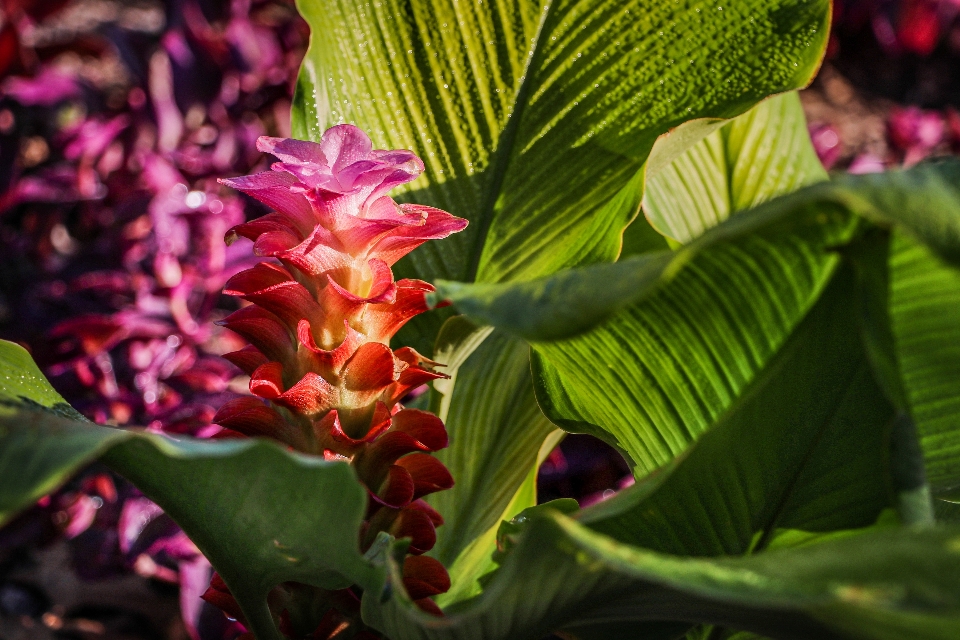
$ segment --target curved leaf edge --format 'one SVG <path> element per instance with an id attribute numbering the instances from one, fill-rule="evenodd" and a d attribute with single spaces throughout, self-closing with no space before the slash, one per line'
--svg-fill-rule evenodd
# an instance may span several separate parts
<path id="1" fill-rule="evenodd" d="M 442 620 L 422 614 L 396 589 L 388 600 L 364 596 L 364 618 L 393 640 L 461 638 L 535 638 L 562 627 L 589 624 L 590 613 L 620 607 L 618 622 L 632 623 L 675 621 L 729 624 L 732 616 L 743 629 L 771 634 L 770 617 L 783 616 L 783 624 L 794 624 L 798 617 L 811 628 L 819 629 L 823 637 L 841 637 L 850 627 L 843 617 L 854 616 L 864 622 L 865 638 L 885 638 L 882 625 L 896 620 L 915 625 L 919 638 L 947 638 L 960 619 L 960 526 L 952 525 L 925 529 L 887 527 L 832 537 L 820 543 L 770 550 L 760 555 L 735 558 L 687 558 L 671 556 L 619 543 L 549 508 L 537 513 L 482 594 Z M 532 621 L 531 610 L 543 597 L 544 584 L 566 600 L 552 603 L 556 614 L 551 625 Z M 553 567 L 553 574 L 563 577 L 564 586 L 529 569 L 535 565 Z M 388 585 L 400 581 L 400 566 L 388 558 Z M 507 629 L 501 616 L 516 614 Z M 562 590 L 573 581 L 576 594 Z M 484 635 L 491 628 L 500 629 L 500 635 Z"/>
<path id="2" fill-rule="evenodd" d="M 33 478 L 25 479 L 27 485 L 0 492 L 0 522 L 5 522 L 43 496 L 57 489 L 85 466 L 98 460 L 129 480 L 169 514 L 221 574 L 260 640 L 277 640 L 281 638 L 266 603 L 267 592 L 282 582 L 293 581 L 329 588 L 342 588 L 356 583 L 369 590 L 379 591 L 384 585 L 383 570 L 359 553 L 359 535 L 350 536 L 351 543 L 343 546 L 323 560 L 329 565 L 326 571 L 304 571 L 292 557 L 287 571 L 281 566 L 271 571 L 250 571 L 255 575 L 243 575 L 235 569 L 244 563 L 242 558 L 231 558 L 231 550 L 217 544 L 216 530 L 203 527 L 189 512 L 196 506 L 197 510 L 216 510 L 218 496 L 204 495 L 205 509 L 191 503 L 184 506 L 173 492 L 163 490 L 165 479 L 150 472 L 152 463 L 170 467 L 162 476 L 175 476 L 177 463 L 216 460 L 220 463 L 235 462 L 252 473 L 265 470 L 277 476 L 298 476 L 299 486 L 305 486 L 304 478 L 319 480 L 322 486 L 335 485 L 353 508 L 334 515 L 351 532 L 359 532 L 366 496 L 350 465 L 292 452 L 266 439 L 215 440 L 171 437 L 138 429 L 118 429 L 63 417 L 47 410 L 5 400 L 0 406 L 0 444 L 6 445 L 19 434 L 31 440 L 26 446 L 44 455 L 43 447 L 32 447 L 38 440 L 57 441 L 54 446 L 69 453 L 68 457 L 53 460 Z M 283 522 L 276 522 L 276 551 L 283 554 Z M 0 454 L 15 452 L 14 447 L 2 446 Z"/>
<path id="3" fill-rule="evenodd" d="M 876 174 L 845 176 L 831 182 L 817 183 L 736 214 L 676 251 L 661 251 L 632 256 L 618 263 L 605 263 L 562 271 L 547 277 L 519 283 L 468 283 L 438 280 L 436 292 L 428 295 L 431 304 L 449 301 L 477 324 L 495 326 L 534 343 L 555 341 L 581 334 L 604 322 L 620 309 L 646 298 L 665 285 L 699 253 L 719 244 L 770 230 L 779 225 L 797 225 L 802 217 L 815 220 L 834 207 L 884 227 L 899 226 L 954 267 L 960 267 L 960 190 L 952 185 L 960 183 L 960 160 L 951 159 L 921 164 L 909 169 Z M 901 198 L 910 198 L 913 206 L 903 207 Z"/>

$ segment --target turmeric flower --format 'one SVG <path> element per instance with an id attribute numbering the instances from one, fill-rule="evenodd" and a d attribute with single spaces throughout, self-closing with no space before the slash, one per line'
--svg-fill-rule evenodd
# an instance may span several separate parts
<path id="1" fill-rule="evenodd" d="M 443 238 L 464 228 L 468 222 L 432 207 L 397 203 L 386 194 L 392 189 L 417 177 L 424 169 L 421 159 L 408 150 L 374 150 L 368 137 L 353 125 L 338 125 L 326 131 L 318 143 L 262 136 L 257 147 L 279 158 L 268 172 L 221 181 L 269 205 L 275 212 L 232 228 L 227 235 L 228 244 L 240 236 L 253 240 L 256 255 L 272 258 L 229 279 L 224 292 L 252 303 L 227 317 L 222 324 L 250 341 L 250 345 L 225 357 L 249 374 L 252 397 L 237 398 L 223 406 L 214 419 L 231 434 L 272 437 L 299 451 L 350 461 L 370 494 L 368 517 L 361 535 L 361 546 L 367 549 L 380 531 L 412 539 L 405 574 L 408 589 L 423 609 L 438 611 L 428 597 L 450 588 L 446 571 L 437 561 L 419 555 L 433 547 L 442 518 L 420 498 L 454 484 L 446 467 L 429 453 L 447 446 L 447 433 L 441 420 L 428 412 L 404 408 L 398 402 L 412 389 L 440 376 L 433 363 L 409 347 L 391 350 L 390 339 L 412 317 L 427 310 L 425 295 L 434 288 L 422 280 L 393 279 L 392 264 L 427 240 Z"/>

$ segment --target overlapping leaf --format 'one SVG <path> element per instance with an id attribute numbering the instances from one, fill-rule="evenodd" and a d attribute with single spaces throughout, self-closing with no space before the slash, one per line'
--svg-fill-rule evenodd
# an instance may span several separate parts
<path id="1" fill-rule="evenodd" d="M 504 512 L 525 480 L 537 466 L 538 454 L 544 442 L 555 429 L 537 408 L 529 367 L 529 347 L 524 343 L 501 332 L 488 336 L 460 365 L 451 351 L 441 348 L 440 352 L 454 360 L 453 379 L 439 383 L 433 408 L 444 420 L 450 435 L 450 446 L 436 455 L 451 471 L 456 480 L 455 488 L 429 496 L 431 503 L 444 516 L 445 524 L 438 531 L 438 541 L 432 555 L 451 566 L 463 549 L 484 532 L 498 525 Z M 464 341 L 469 341 L 471 333 L 466 328 Z M 455 317 L 448 327 L 459 323 Z"/>
<path id="2" fill-rule="evenodd" d="M 661 170 L 648 172 L 643 208 L 647 219 L 664 235 L 684 243 L 689 242 L 726 219 L 733 213 L 751 208 L 774 197 L 826 179 L 827 175 L 812 146 L 798 93 L 793 92 L 766 99 L 756 107 L 708 136 Z"/>
<path id="3" fill-rule="evenodd" d="M 884 175 L 889 178 L 855 176 L 812 186 L 734 216 L 668 257 L 658 254 L 635 257 L 627 261 L 563 273 L 544 280 L 514 285 L 441 285 L 439 295 L 447 295 L 479 321 L 511 329 L 532 339 L 562 336 L 567 304 L 592 309 L 588 318 L 595 320 L 615 311 L 611 320 L 581 336 L 535 347 L 540 357 L 541 399 L 553 419 L 566 421 L 565 426 L 601 434 L 625 450 L 647 471 L 664 463 L 706 428 L 761 369 L 817 297 L 837 258 L 832 249 L 848 241 L 855 228 L 849 211 L 889 224 L 902 215 L 909 234 L 930 239 L 949 256 L 949 239 L 960 215 L 950 212 L 960 206 L 952 184 L 960 164 L 948 161 Z M 641 300 L 617 312 L 620 302 L 605 292 L 620 285 L 598 286 L 604 279 L 617 283 L 617 269 L 638 286 L 634 295 Z M 593 369 L 596 386 L 574 385 L 576 371 L 586 362 L 618 363 L 613 367 Z M 920 211 L 934 211 L 942 222 L 924 226 Z M 556 286 L 580 278 L 591 286 Z M 576 302 L 563 296 L 565 289 L 579 295 Z M 593 288 L 592 306 L 581 292 Z M 650 263 L 661 271 L 649 276 Z M 630 430 L 641 432 L 641 438 L 631 437 Z"/>
<path id="4" fill-rule="evenodd" d="M 300 0 L 299 8 L 315 32 L 299 81 L 294 120 L 294 135 L 316 138 L 326 126 L 348 120 L 369 131 L 378 146 L 411 148 L 426 160 L 427 176 L 411 186 L 410 199 L 447 209 L 472 221 L 466 232 L 411 255 L 408 272 L 422 276 L 491 281 L 527 279 L 573 265 L 616 258 L 621 232 L 634 215 L 639 197 L 637 175 L 656 138 L 678 124 L 696 118 L 735 117 L 766 96 L 806 84 L 816 70 L 826 40 L 829 5 L 826 0 L 752 0 L 723 6 L 698 0 L 606 2 L 595 0 L 480 2 L 387 0 L 358 8 L 353 3 L 334 0 Z M 631 196 L 617 198 L 625 188 Z"/>
<path id="5" fill-rule="evenodd" d="M 946 265 L 931 251 L 902 232 L 893 235 L 890 263 L 890 313 L 902 378 L 925 456 L 928 477 L 935 495 L 960 499 L 960 389 L 957 382 L 960 377 L 960 271 Z"/>
<path id="6" fill-rule="evenodd" d="M 559 626 L 579 638 L 675 638 L 679 627 L 666 621 L 719 623 L 781 638 L 886 638 L 950 639 L 960 623 L 960 600 L 957 577 L 960 573 L 960 529 L 951 526 L 923 531 L 896 528 L 742 558 L 701 559 L 670 556 L 618 543 L 554 511 L 535 517 L 482 595 L 458 612 L 433 621 L 415 611 L 401 595 L 383 604 L 371 596 L 364 599 L 365 616 L 395 640 L 537 639 Z M 394 564 L 390 580 L 400 580 Z"/>
<path id="7" fill-rule="evenodd" d="M 384 603 L 366 598 L 365 615 L 395 639 L 538 638 L 559 626 L 579 638 L 673 638 L 698 621 L 783 638 L 949 638 L 960 618 L 959 577 L 943 574 L 960 561 L 958 529 L 920 531 L 890 525 L 868 528 L 894 500 L 887 492 L 889 429 L 895 411 L 872 375 L 860 336 L 853 272 L 849 266 L 838 271 L 818 303 L 739 402 L 680 459 L 615 498 L 576 515 L 577 524 L 556 512 L 530 511 L 501 567 L 476 599 L 458 604 L 444 620 L 427 623 L 400 597 Z"/>
<path id="8" fill-rule="evenodd" d="M 890 428 L 896 413 L 873 378 L 859 335 L 852 269 L 846 268 L 838 273 L 813 310 L 744 393 L 678 461 L 608 501 L 584 511 L 578 520 L 625 543 L 668 553 L 697 556 L 737 555 L 765 549 L 778 528 L 825 532 L 861 527 L 874 523 L 882 510 L 895 505 L 890 490 Z"/>
<path id="9" fill-rule="evenodd" d="M 656 162 L 647 171 L 648 192 L 644 198 L 648 217 L 663 234 L 690 243 L 677 252 L 654 251 L 628 257 L 618 265 L 607 264 L 562 272 L 552 277 L 519 284 L 469 284 L 440 281 L 436 299 L 452 299 L 460 310 L 481 322 L 500 326 L 531 341 L 553 340 L 573 335 L 599 324 L 619 308 L 650 295 L 656 288 L 672 278 L 700 252 L 750 233 L 764 232 L 783 235 L 798 231 L 804 222 L 792 220 L 804 206 L 768 208 L 693 241 L 698 235 L 739 211 L 827 177 L 810 143 L 800 102 L 795 93 L 770 98 L 678 155 L 669 145 L 685 146 L 674 138 L 683 137 L 684 128 L 659 141 L 655 151 Z M 631 226 L 647 226 L 642 218 Z M 806 216 L 817 216 L 811 208 Z"/>
<path id="10" fill-rule="evenodd" d="M 292 453 L 262 440 L 222 441 L 179 439 L 97 426 L 62 410 L 65 405 L 20 346 L 0 341 L 0 361 L 5 377 L 0 394 L 0 517 L 6 518 L 56 487 L 84 464 L 99 458 L 131 481 L 175 520 L 220 572 L 261 640 L 280 638 L 266 605 L 266 593 L 278 583 L 291 580 L 329 588 L 342 588 L 356 582 L 374 589 L 381 583 L 379 571 L 358 553 L 358 531 L 367 499 L 350 466 Z"/>

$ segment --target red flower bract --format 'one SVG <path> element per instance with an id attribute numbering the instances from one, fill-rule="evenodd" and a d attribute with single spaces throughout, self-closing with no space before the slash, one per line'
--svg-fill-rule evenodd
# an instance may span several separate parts
<path id="1" fill-rule="evenodd" d="M 421 160 L 409 150 L 375 150 L 362 130 L 348 124 L 327 129 L 319 143 L 261 136 L 257 148 L 279 158 L 268 172 L 221 181 L 269 205 L 275 212 L 232 228 L 227 234 L 228 243 L 242 236 L 253 241 L 255 254 L 272 259 L 234 275 L 223 291 L 252 303 L 227 317 L 222 324 L 247 339 L 252 344 L 225 357 L 250 375 L 250 396 L 223 405 L 214 420 L 225 428 L 223 435 L 268 436 L 303 452 L 351 461 L 370 495 L 367 520 L 360 537 L 365 550 L 380 532 L 411 539 L 410 553 L 418 556 L 433 547 L 441 517 L 420 498 L 453 485 L 453 479 L 442 463 L 428 454 L 448 445 L 443 421 L 428 412 L 403 408 L 398 402 L 413 388 L 440 377 L 436 365 L 410 348 L 390 349 L 390 339 L 409 319 L 428 309 L 424 296 L 434 288 L 421 280 L 394 280 L 391 265 L 425 241 L 445 237 L 464 228 L 468 222 L 432 207 L 396 203 L 387 192 L 414 179 L 424 170 Z M 405 570 L 412 594 L 426 611 L 439 612 L 428 598 L 449 588 L 449 578 L 441 564 L 425 559 L 407 562 Z"/>

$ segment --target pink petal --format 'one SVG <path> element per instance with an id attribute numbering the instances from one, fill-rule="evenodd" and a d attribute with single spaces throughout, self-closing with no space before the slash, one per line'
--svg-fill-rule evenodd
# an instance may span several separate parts
<path id="1" fill-rule="evenodd" d="M 284 240 L 279 240 L 280 245 L 287 249 L 295 246 L 302 241 L 305 236 L 291 223 L 289 219 L 278 213 L 271 213 L 250 222 L 239 224 L 229 229 L 225 237 L 227 244 L 232 244 L 239 237 L 244 237 L 251 240 L 256 241 L 266 234 L 273 234 Z M 260 255 L 270 255 L 262 251 Z"/>
<path id="2" fill-rule="evenodd" d="M 468 221 L 454 216 L 444 211 L 427 206 L 408 204 L 403 204 L 399 207 L 404 214 L 424 216 L 425 220 L 422 225 L 398 227 L 395 231 L 383 237 L 372 249 L 371 254 L 393 266 L 402 257 L 428 240 L 444 238 L 463 229 L 468 225 Z"/>
<path id="3" fill-rule="evenodd" d="M 329 161 L 332 171 L 335 175 L 352 163 L 370 158 L 372 150 L 372 144 L 365 132 L 355 126 L 347 124 L 342 124 L 327 129 L 322 136 L 320 144 L 325 158 Z"/>
<path id="4" fill-rule="evenodd" d="M 330 166 L 321 144 L 293 139 L 263 136 L 257 140 L 256 146 L 259 151 L 273 155 L 283 162 L 297 165 L 312 164 L 317 164 L 321 166 Z"/>
<path id="5" fill-rule="evenodd" d="M 296 178 L 287 173 L 268 171 L 252 175 L 220 180 L 221 183 L 248 194 L 285 216 L 303 235 L 307 235 L 317 223 L 310 204 L 303 194 L 291 191 L 291 187 L 297 184 Z"/>

